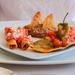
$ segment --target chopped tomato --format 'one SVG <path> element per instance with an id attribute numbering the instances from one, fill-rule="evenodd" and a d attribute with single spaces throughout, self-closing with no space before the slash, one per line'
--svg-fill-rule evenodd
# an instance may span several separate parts
<path id="1" fill-rule="evenodd" d="M 57 31 L 49 31 L 47 34 L 47 36 L 51 38 L 53 41 L 56 37 L 57 39 Z"/>
<path id="2" fill-rule="evenodd" d="M 24 36 L 28 36 L 28 29 L 24 29 L 23 27 L 23 34 Z"/>
<path id="3" fill-rule="evenodd" d="M 64 47 L 68 45 L 68 41 L 66 40 L 64 41 L 62 41 L 62 46 Z"/>
<path id="4" fill-rule="evenodd" d="M 52 34 L 52 36 L 50 36 L 51 40 L 53 41 L 56 37 L 55 38 Z"/>
<path id="5" fill-rule="evenodd" d="M 70 41 L 73 42 L 75 41 L 75 35 L 73 35 L 70 37 Z"/>
<path id="6" fill-rule="evenodd" d="M 11 27 L 6 27 L 5 30 L 6 34 L 9 33 L 13 33 L 15 31 L 10 28 Z"/>
<path id="7" fill-rule="evenodd" d="M 75 27 L 70 26 L 70 30 L 74 30 L 75 32 Z"/>
<path id="8" fill-rule="evenodd" d="M 12 35 L 7 35 L 6 38 L 7 41 L 9 41 L 16 38 L 11 34 Z"/>
<path id="9" fill-rule="evenodd" d="M 54 35 L 56 34 L 52 31 L 49 31 L 47 34 L 47 36 Z"/>
<path id="10" fill-rule="evenodd" d="M 20 25 L 17 29 L 21 30 L 21 29 Z"/>
<path id="11" fill-rule="evenodd" d="M 62 46 L 61 40 L 57 37 L 57 31 L 49 31 L 47 34 L 48 38 L 49 36 L 53 42 L 53 44 L 55 47 L 59 47 Z"/>
<path id="12" fill-rule="evenodd" d="M 52 36 L 50 35 L 57 36 L 57 31 L 49 31 L 47 34 L 47 36 Z"/>
<path id="13" fill-rule="evenodd" d="M 54 39 L 53 44 L 55 47 L 59 47 L 62 46 L 62 42 L 58 39 Z"/>
<path id="14" fill-rule="evenodd" d="M 22 32 L 21 31 L 21 27 L 18 27 L 17 30 L 18 33 Z"/>
<path id="15" fill-rule="evenodd" d="M 22 42 L 21 41 L 23 40 L 23 37 L 22 36 L 18 36 L 20 37 L 16 38 L 16 40 L 18 44 Z"/>

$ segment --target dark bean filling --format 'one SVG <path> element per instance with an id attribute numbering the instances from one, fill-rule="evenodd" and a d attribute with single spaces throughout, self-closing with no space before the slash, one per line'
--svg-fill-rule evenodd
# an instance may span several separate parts
<path id="1" fill-rule="evenodd" d="M 15 45 L 11 45 L 10 48 L 15 48 L 17 46 Z"/>
<path id="2" fill-rule="evenodd" d="M 34 27 L 29 27 L 29 25 L 23 27 L 28 29 L 29 35 L 33 36 L 31 37 L 36 37 L 40 38 L 45 37 L 47 32 L 49 31 L 53 31 L 53 29 L 44 29 L 42 28 L 43 24 L 39 24 L 41 25 L 38 25 Z M 54 28 L 54 30 L 55 30 L 55 29 Z"/>
<path id="3" fill-rule="evenodd" d="M 28 45 L 24 45 L 23 48 L 26 48 L 27 46 Z"/>

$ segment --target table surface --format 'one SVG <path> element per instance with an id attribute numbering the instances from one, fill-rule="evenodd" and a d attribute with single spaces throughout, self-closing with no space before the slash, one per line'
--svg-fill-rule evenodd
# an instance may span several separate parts
<path id="1" fill-rule="evenodd" d="M 36 13 L 37 11 L 41 11 L 44 19 L 49 13 L 53 13 L 55 17 L 56 20 L 61 22 L 63 19 L 64 15 L 68 12 L 69 12 L 69 15 L 68 15 L 66 20 L 69 21 L 75 21 L 75 14 L 74 16 L 75 10 L 75 0 L 11 0 L 13 1 L 9 0 L 0 0 L 0 21 L 17 20 L 27 20 L 31 19 L 35 12 Z M 71 64 L 59 65 L 43 66 L 34 66 L 14 65 L 0 64 L 1 67 L 4 67 L 12 70 L 18 74 L 19 75 L 74 75 L 75 73 L 75 64 Z"/>
<path id="2" fill-rule="evenodd" d="M 26 66 L 22 65 L 12 65 L 0 64 L 0 67 L 8 68 L 8 69 L 12 70 L 18 74 L 19 75 L 74 75 L 75 73 L 75 64 L 71 64 L 59 65 L 43 66 L 28 66 L 24 65 Z"/>

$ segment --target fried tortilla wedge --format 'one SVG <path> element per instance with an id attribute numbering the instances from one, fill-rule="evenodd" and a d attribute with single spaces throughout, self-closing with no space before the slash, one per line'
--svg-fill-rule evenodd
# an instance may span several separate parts
<path id="1" fill-rule="evenodd" d="M 75 42 L 69 44 L 65 47 L 53 48 L 44 49 L 40 47 L 36 48 L 32 45 L 31 46 L 34 51 L 43 53 L 47 53 L 51 52 L 58 51 L 65 49 L 73 45 L 75 45 Z"/>
<path id="2" fill-rule="evenodd" d="M 33 17 L 30 25 L 23 26 L 25 27 L 23 28 L 28 29 L 29 35 L 31 35 L 33 37 L 41 38 L 46 36 L 47 32 L 50 31 L 54 31 L 58 29 L 56 22 L 55 22 L 53 14 L 50 14 L 50 15 L 46 17 L 45 21 L 44 22 L 42 16 L 40 12 L 37 12 Z"/>
<path id="3" fill-rule="evenodd" d="M 56 30 L 57 29 L 57 25 L 54 18 L 53 14 L 49 14 L 51 15 L 48 15 L 43 23 L 43 29 L 47 29 Z"/>
<path id="4" fill-rule="evenodd" d="M 44 54 L 45 53 L 56 51 L 62 50 L 67 48 L 73 45 L 75 45 L 75 42 L 69 44 L 65 47 L 54 48 L 48 49 L 43 50 Z"/>
<path id="5" fill-rule="evenodd" d="M 39 25 L 43 23 L 43 20 L 42 15 L 40 11 L 39 11 L 33 16 L 30 26 L 32 27 L 33 25 L 33 27 L 37 25 Z"/>

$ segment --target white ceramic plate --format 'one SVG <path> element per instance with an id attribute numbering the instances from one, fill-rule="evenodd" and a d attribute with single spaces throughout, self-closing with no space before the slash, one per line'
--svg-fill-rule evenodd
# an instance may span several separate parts
<path id="1" fill-rule="evenodd" d="M 9 22 L 0 22 L 0 48 L 2 48 L 4 50 L 18 55 L 32 59 L 41 59 L 50 57 L 61 54 L 65 52 L 67 52 L 75 49 L 75 47 L 72 47 L 68 49 L 64 50 L 56 51 L 57 52 L 45 53 L 46 54 L 42 53 L 31 52 L 31 49 L 29 49 L 25 51 L 23 51 L 18 48 L 14 50 L 9 49 L 7 45 L 7 41 L 5 41 L 5 38 L 4 29 L 7 25 L 7 27 L 10 26 L 15 27 L 22 26 L 26 25 L 30 23 L 29 21 L 13 21 Z M 75 24 L 73 21 L 71 24 L 70 22 L 71 25 Z"/>
<path id="2" fill-rule="evenodd" d="M 61 64 L 66 64 L 75 63 L 75 50 L 69 51 L 59 55 L 48 58 L 36 60 L 32 59 L 27 59 L 27 58 L 16 55 L 9 52 L 3 51 L 5 50 L 0 49 L 0 63 L 9 64 L 23 65 L 48 65 Z"/>

